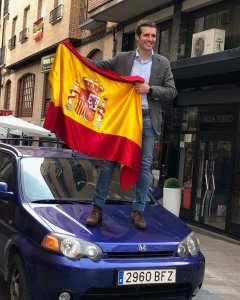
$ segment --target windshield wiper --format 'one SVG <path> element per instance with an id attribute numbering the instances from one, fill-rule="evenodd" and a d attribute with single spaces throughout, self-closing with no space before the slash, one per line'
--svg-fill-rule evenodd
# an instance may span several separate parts
<path id="1" fill-rule="evenodd" d="M 77 200 L 61 199 L 41 199 L 37 200 L 34 200 L 29 203 L 49 204 L 70 204 L 79 203 L 88 204 L 92 202 L 85 200 Z"/>

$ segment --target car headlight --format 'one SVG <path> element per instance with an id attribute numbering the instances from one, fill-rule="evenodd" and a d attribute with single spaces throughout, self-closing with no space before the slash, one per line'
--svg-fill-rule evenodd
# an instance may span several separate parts
<path id="1" fill-rule="evenodd" d="M 192 232 L 187 236 L 179 243 L 178 250 L 178 255 L 181 257 L 185 257 L 190 254 L 190 255 L 195 256 L 197 255 L 200 249 L 200 244 L 198 239 L 194 233 L 195 232 Z"/>
<path id="2" fill-rule="evenodd" d="M 42 246 L 47 249 L 50 250 L 62 253 L 65 256 L 72 259 L 78 259 L 82 257 L 87 257 L 94 261 L 95 261 L 99 260 L 102 256 L 102 249 L 96 244 L 71 236 L 64 235 L 52 233 L 48 233 L 44 238 L 42 242 Z"/>

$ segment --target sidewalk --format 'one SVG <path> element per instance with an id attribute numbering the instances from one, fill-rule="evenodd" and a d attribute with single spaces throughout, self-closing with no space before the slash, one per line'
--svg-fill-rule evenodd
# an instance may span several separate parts
<path id="1" fill-rule="evenodd" d="M 200 240 L 201 250 L 206 260 L 206 265 L 204 282 L 201 290 L 193 300 L 240 300 L 240 242 L 223 237 L 222 236 L 194 226 L 190 225 Z"/>

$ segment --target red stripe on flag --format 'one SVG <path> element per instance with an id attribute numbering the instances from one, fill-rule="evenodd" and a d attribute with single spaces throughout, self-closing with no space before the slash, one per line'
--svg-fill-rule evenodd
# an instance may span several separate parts
<path id="1" fill-rule="evenodd" d="M 121 172 L 120 185 L 123 190 L 127 189 L 138 181 L 140 172 L 141 148 L 135 143 L 129 139 L 120 136 L 95 132 L 65 115 L 60 107 L 55 107 L 53 102 L 50 102 L 44 124 L 44 128 L 48 129 L 53 132 L 71 148 L 87 155 L 96 157 L 103 159 L 121 162 L 123 165 Z"/>

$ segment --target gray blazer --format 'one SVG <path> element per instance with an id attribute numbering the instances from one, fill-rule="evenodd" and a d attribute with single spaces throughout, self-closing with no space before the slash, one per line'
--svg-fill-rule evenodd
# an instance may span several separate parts
<path id="1" fill-rule="evenodd" d="M 152 87 L 152 92 L 148 94 L 148 102 L 152 124 L 155 131 L 157 135 L 161 135 L 162 112 L 162 108 L 164 104 L 169 103 L 176 97 L 177 93 L 170 65 L 168 59 L 158 54 L 153 54 L 152 60 L 152 64 L 151 73 L 149 81 L 149 85 Z M 136 49 L 135 51 L 125 52 L 121 52 L 117 54 L 114 58 L 104 61 L 97 61 L 90 60 L 94 65 L 101 69 L 107 70 L 111 70 L 121 76 L 131 76 L 131 71 L 136 54 Z"/>

